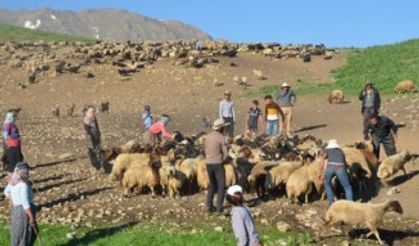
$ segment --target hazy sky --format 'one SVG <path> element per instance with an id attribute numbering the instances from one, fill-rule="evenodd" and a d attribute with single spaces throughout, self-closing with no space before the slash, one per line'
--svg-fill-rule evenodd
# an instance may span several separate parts
<path id="1" fill-rule="evenodd" d="M 324 43 L 328 46 L 352 46 L 363 47 L 371 45 L 395 42 L 419 37 L 419 1 L 411 0 L 348 0 L 344 1 L 334 0 L 272 0 L 268 1 L 224 0 L 191 1 L 183 0 L 150 0 L 146 1 L 134 0 L 0 0 L 0 7 L 8 9 L 16 9 L 25 8 L 29 9 L 47 7 L 62 10 L 79 10 L 89 8 L 122 8 L 155 18 L 169 20 L 179 20 L 199 27 L 215 38 L 222 38 L 239 42 L 255 42 L 304 43 Z"/>

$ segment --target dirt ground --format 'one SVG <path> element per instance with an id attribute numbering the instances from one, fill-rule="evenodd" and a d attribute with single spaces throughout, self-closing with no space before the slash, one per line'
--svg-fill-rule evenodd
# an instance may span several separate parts
<path id="1" fill-rule="evenodd" d="M 203 215 L 205 195 L 201 193 L 174 200 L 163 198 L 152 199 L 149 194 L 139 195 L 129 198 L 124 198 L 118 184 L 112 182 L 103 174 L 92 169 L 85 157 L 85 147 L 81 110 L 84 105 L 110 101 L 110 112 L 97 115 L 105 145 L 116 146 L 131 139 L 138 139 L 141 134 L 140 112 L 144 104 L 150 104 L 154 112 L 171 114 L 173 120 L 170 127 L 187 134 L 198 132 L 201 119 L 207 117 L 212 120 L 217 117 L 218 103 L 225 89 L 231 90 L 236 104 L 237 124 L 238 132 L 242 131 L 245 115 L 251 99 L 248 94 L 266 85 L 278 85 L 285 80 L 294 85 L 302 82 L 331 82 L 330 71 L 345 64 L 345 53 L 339 53 L 330 62 L 316 56 L 311 63 L 303 63 L 300 59 L 272 60 L 259 55 L 242 54 L 234 58 L 220 58 L 220 63 L 208 65 L 199 69 L 174 66 L 172 60 L 161 60 L 135 74 L 129 79 L 122 79 L 111 65 L 94 65 L 83 69 L 94 73 L 96 78 L 88 79 L 81 74 L 64 74 L 56 78 L 46 75 L 40 78 L 40 82 L 22 90 L 17 87 L 18 82 L 26 80 L 27 72 L 22 69 L 10 69 L 8 65 L 0 64 L 0 90 L 2 97 L 0 104 L 0 113 L 12 107 L 22 107 L 18 122 L 23 140 L 23 149 L 26 159 L 34 166 L 33 175 L 36 193 L 35 201 L 41 208 L 39 217 L 42 222 L 93 226 L 104 223 L 119 223 L 132 220 L 147 221 L 152 220 L 173 219 L 184 222 L 196 220 L 196 216 L 200 214 L 207 223 L 220 223 L 207 215 Z M 336 137 L 341 144 L 351 144 L 362 138 L 360 107 L 356 98 L 348 98 L 347 104 L 331 105 L 326 101 L 325 95 L 307 95 L 299 97 L 294 112 L 293 129 L 298 134 L 312 134 L 325 140 Z M 409 178 L 404 178 L 401 172 L 394 177 L 393 184 L 399 187 L 400 193 L 391 196 L 387 195 L 388 188 L 382 188 L 372 202 L 378 202 L 394 198 L 400 201 L 405 212 L 401 217 L 390 215 L 383 226 L 383 238 L 395 245 L 418 245 L 419 217 L 417 206 L 419 195 L 419 163 L 408 164 Z M 326 205 L 325 201 L 318 201 L 302 206 L 291 204 L 285 197 L 260 204 L 253 209 L 258 222 L 274 227 L 278 221 L 285 221 L 301 232 L 314 230 L 325 211 Z M 382 112 L 404 126 L 401 130 L 396 144 L 399 149 L 407 149 L 414 153 L 419 153 L 418 142 L 419 133 L 416 123 L 419 116 L 419 96 L 400 97 L 385 98 Z M 64 112 L 70 103 L 76 104 L 77 116 L 70 118 L 65 117 L 57 118 L 50 112 L 57 103 Z M 246 90 L 233 82 L 233 76 L 247 76 L 251 85 Z M 255 80 L 252 69 L 261 69 L 269 79 L 263 81 Z M 7 206 L 4 201 L 0 206 L 1 218 L 8 218 Z M 337 239 L 328 239 L 318 244 L 337 245 Z M 60 159 L 60 155 L 68 153 L 75 157 L 65 161 Z M 212 81 L 216 78 L 225 85 L 215 88 Z M 233 61 L 238 67 L 229 66 Z M 257 97 L 262 102 L 263 94 Z M 5 177 L 0 181 L 5 185 Z M 367 240 L 370 244 L 376 240 Z"/>

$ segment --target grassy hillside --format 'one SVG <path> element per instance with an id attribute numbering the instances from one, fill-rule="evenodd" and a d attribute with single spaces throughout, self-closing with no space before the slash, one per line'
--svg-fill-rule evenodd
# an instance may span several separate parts
<path id="1" fill-rule="evenodd" d="M 36 41 L 40 40 L 49 41 L 66 41 L 73 42 L 78 41 L 90 43 L 94 43 L 94 40 L 86 38 L 73 36 L 64 34 L 60 34 L 51 32 L 47 32 L 35 30 L 31 30 L 26 28 L 18 27 L 4 24 L 0 24 L 0 41 Z"/>
<path id="2" fill-rule="evenodd" d="M 417 83 L 419 80 L 419 39 L 415 39 L 399 43 L 388 45 L 370 47 L 363 50 L 352 51 L 348 56 L 346 65 L 334 71 L 334 75 L 337 82 L 333 87 L 342 89 L 349 94 L 357 93 L 364 84 L 366 80 L 370 80 L 374 82 L 375 86 L 384 94 L 389 94 L 393 92 L 393 88 L 399 81 L 408 79 Z"/>

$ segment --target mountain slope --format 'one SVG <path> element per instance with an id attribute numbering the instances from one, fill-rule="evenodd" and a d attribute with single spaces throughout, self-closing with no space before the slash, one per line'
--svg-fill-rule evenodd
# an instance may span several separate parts
<path id="1" fill-rule="evenodd" d="M 197 39 L 212 39 L 209 35 L 197 28 L 183 23 L 171 21 L 161 21 L 125 10 L 115 9 L 89 9 L 78 12 L 68 11 L 58 11 L 47 8 L 35 10 L 21 10 L 14 12 L 6 10 L 0 10 L 0 23 L 4 23 L 31 29 L 61 33 L 90 38 L 98 38 L 103 40 L 122 41 L 133 40 L 131 41 L 144 40 L 177 40 L 182 39 L 186 40 Z"/>
<path id="2" fill-rule="evenodd" d="M 37 41 L 41 40 L 46 41 L 55 41 L 53 42 L 65 41 L 76 42 L 76 41 L 88 43 L 94 43 L 96 40 L 81 37 L 73 36 L 66 34 L 60 34 L 51 32 L 35 30 L 4 24 L 0 24 L 0 41 Z"/>

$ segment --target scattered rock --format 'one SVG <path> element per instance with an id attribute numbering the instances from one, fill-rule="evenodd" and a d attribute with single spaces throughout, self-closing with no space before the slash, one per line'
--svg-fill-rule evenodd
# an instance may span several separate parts
<path id="1" fill-rule="evenodd" d="M 218 232 L 223 232 L 224 230 L 225 229 L 221 226 L 217 226 L 213 229 Z"/>

